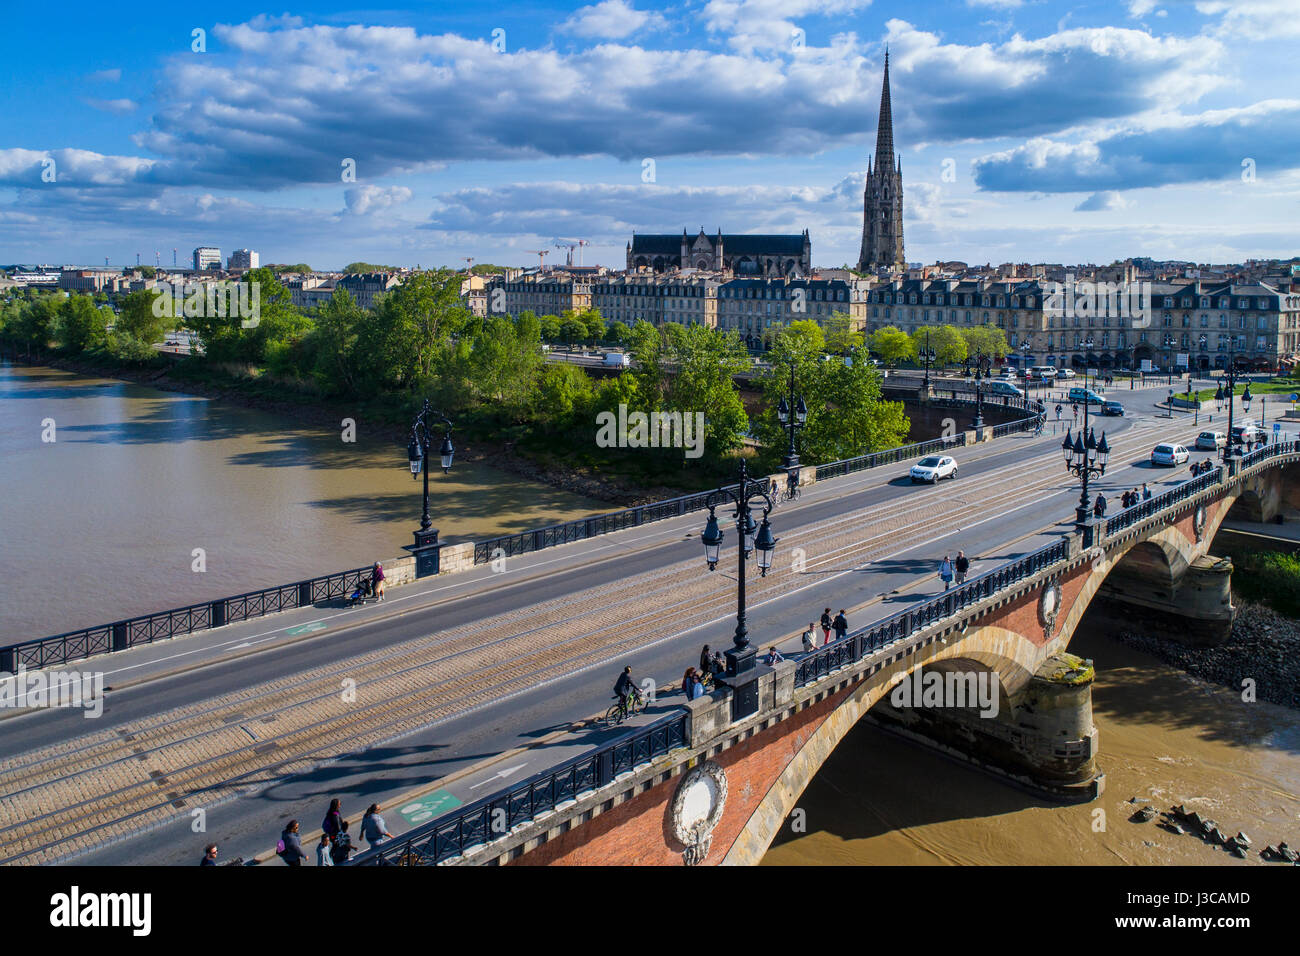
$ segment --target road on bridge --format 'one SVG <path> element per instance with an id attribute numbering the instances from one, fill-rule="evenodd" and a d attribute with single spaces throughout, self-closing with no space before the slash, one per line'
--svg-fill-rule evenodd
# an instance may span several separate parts
<path id="1" fill-rule="evenodd" d="M 681 672 L 696 661 L 701 644 L 728 647 L 735 613 L 733 528 L 717 572 L 706 572 L 698 536 L 705 516 L 696 514 L 509 560 L 503 574 L 488 568 L 395 590 L 385 604 L 362 609 L 304 609 L 99 659 L 110 689 L 102 718 L 87 722 L 79 710 L 41 710 L 0 721 L 0 861 L 193 864 L 203 843 L 216 839 L 226 859 L 269 851 L 286 819 L 296 816 L 309 833 L 334 795 L 354 822 L 370 802 L 388 804 L 421 787 L 431 793 L 388 809 L 389 830 L 399 831 L 608 739 L 616 729 L 568 731 L 575 719 L 604 710 L 622 664 L 670 689 L 658 695 L 660 709 L 674 706 Z M 760 646 L 798 647 L 797 634 L 826 607 L 847 609 L 854 628 L 943 589 L 935 574 L 939 558 L 961 548 L 974 557 L 973 574 L 1037 548 L 1070 527 L 1079 487 L 1063 473 L 1059 437 L 1021 435 L 956 451 L 961 476 L 940 486 L 911 486 L 907 462 L 813 485 L 772 516 L 780 544 L 771 574 L 748 577 L 751 640 Z M 1110 498 L 1146 480 L 1155 492 L 1189 477 L 1187 467 L 1166 471 L 1148 466 L 1149 449 L 1160 440 L 1191 441 L 1197 431 L 1189 414 L 1166 418 L 1159 389 L 1128 397 L 1129 417 L 1095 420 L 1107 429 L 1112 466 L 1098 488 Z M 205 831 L 193 830 L 194 810 L 204 810 Z"/>

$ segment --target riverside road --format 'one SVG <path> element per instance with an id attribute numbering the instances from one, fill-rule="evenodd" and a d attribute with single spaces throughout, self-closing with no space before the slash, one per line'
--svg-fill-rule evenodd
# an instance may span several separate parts
<path id="1" fill-rule="evenodd" d="M 70 708 L 13 715 L 0 723 L 0 861 L 30 863 L 69 860 L 93 864 L 193 864 L 205 842 L 218 841 L 224 859 L 267 852 L 290 816 L 313 830 L 331 796 L 341 797 L 349 820 L 378 801 L 394 834 L 413 825 L 388 804 L 414 789 L 469 770 L 437 798 L 464 803 L 619 732 L 586 729 L 550 743 L 549 737 L 607 706 L 615 676 L 624 663 L 663 688 L 661 707 L 672 707 L 683 669 L 697 661 L 700 645 L 729 646 L 735 614 L 735 530 L 729 525 L 719 570 L 707 572 L 699 539 L 704 512 L 509 560 L 500 574 L 486 567 L 393 590 L 384 604 L 361 609 L 307 608 L 105 657 L 71 667 L 103 670 L 109 689 L 102 718 L 90 721 Z M 1035 437 L 1020 435 L 954 451 L 960 477 L 937 486 L 911 486 L 908 461 L 817 484 L 773 512 L 778 554 L 767 578 L 748 573 L 750 640 L 795 651 L 802 628 L 826 607 L 846 609 L 853 628 L 943 590 L 935 572 L 941 556 L 963 549 L 972 559 L 971 576 L 1042 546 L 1071 526 L 1079 486 L 1063 472 L 1060 431 Z M 1190 445 L 1198 431 L 1189 414 L 1165 418 L 1163 388 L 1117 393 L 1130 415 L 1092 420 L 1112 444 L 1111 467 L 1097 486 L 1117 512 L 1119 493 L 1147 481 L 1155 494 L 1189 477 L 1187 466 L 1161 470 L 1147 464 L 1152 445 L 1168 439 Z M 207 813 L 204 833 L 191 829 L 197 807 Z M 1213 456 L 1193 450 L 1192 463 Z M 1225 414 L 1212 427 L 1225 431 Z"/>

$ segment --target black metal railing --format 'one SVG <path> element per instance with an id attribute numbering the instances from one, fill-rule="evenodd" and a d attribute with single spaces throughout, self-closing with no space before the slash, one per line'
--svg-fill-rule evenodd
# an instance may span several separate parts
<path id="1" fill-rule="evenodd" d="M 1300 452 L 1300 441 L 1281 441 L 1264 445 L 1249 452 L 1242 456 L 1240 460 L 1240 467 L 1244 469 L 1269 459 L 1283 455 L 1292 454 Z"/>
<path id="2" fill-rule="evenodd" d="M 542 814 L 612 782 L 616 777 L 672 750 L 688 746 L 686 711 L 678 710 L 603 747 L 571 759 L 515 785 L 506 787 L 462 808 L 457 808 L 397 838 L 368 850 L 349 861 L 349 865 L 370 866 L 398 865 L 407 866 L 433 865 L 504 836 L 515 826 L 532 821 Z"/>
<path id="3" fill-rule="evenodd" d="M 474 544 L 474 564 L 484 564 L 499 556 L 509 557 L 537 551 L 558 545 L 583 540 L 651 522 L 679 516 L 704 509 L 708 498 L 715 490 L 709 490 L 554 525 L 479 541 Z M 755 479 L 753 483 L 762 485 L 771 493 L 769 477 Z M 735 490 L 736 486 L 731 484 L 726 490 Z"/>
<path id="4" fill-rule="evenodd" d="M 355 588 L 361 579 L 369 575 L 370 568 L 360 568 L 296 582 L 67 632 L 57 635 L 0 646 L 0 672 L 15 673 L 19 667 L 34 669 L 122 650 L 285 610 L 309 606 L 343 596 Z"/>
<path id="5" fill-rule="evenodd" d="M 1136 504 L 1106 519 L 1104 535 L 1109 537 L 1160 513 L 1170 507 L 1213 488 L 1222 482 L 1224 475 L 1223 467 L 1219 466 L 1190 480 L 1181 483 L 1168 491 Z"/>
<path id="6" fill-rule="evenodd" d="M 972 579 L 933 598 L 852 632 L 840 639 L 800 659 L 796 665 L 795 686 L 801 687 L 889 645 L 904 639 L 938 622 L 954 616 L 965 608 L 985 600 L 1067 558 L 1069 554 L 1069 540 L 1063 537 L 1042 548 Z"/>
<path id="7" fill-rule="evenodd" d="M 892 464 L 965 445 L 965 432 L 960 432 L 950 437 L 934 439 L 902 446 L 849 459 L 824 464 L 816 466 L 816 481 L 821 481 L 865 470 L 887 464 Z"/>

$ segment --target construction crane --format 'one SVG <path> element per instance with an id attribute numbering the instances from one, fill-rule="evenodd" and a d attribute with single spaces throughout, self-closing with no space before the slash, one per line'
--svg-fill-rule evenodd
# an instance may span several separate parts
<path id="1" fill-rule="evenodd" d="M 582 249 L 585 245 L 590 244 L 588 240 L 582 239 L 571 240 L 558 238 L 553 240 L 553 245 L 557 248 L 565 248 L 568 250 L 566 254 L 566 265 L 573 266 L 573 249 L 578 249 L 578 265 L 582 266 Z"/>
<path id="2" fill-rule="evenodd" d="M 472 265 L 474 261 L 474 257 L 462 257 L 467 263 L 467 274 L 472 274 Z"/>
<path id="3" fill-rule="evenodd" d="M 156 268 L 160 268 L 160 251 L 155 251 Z"/>
<path id="4" fill-rule="evenodd" d="M 544 257 L 549 254 L 549 250 L 528 250 L 528 254 L 537 254 L 539 257 L 539 272 L 544 270 Z"/>
<path id="5" fill-rule="evenodd" d="M 173 247 L 173 268 L 177 268 L 177 249 Z"/>

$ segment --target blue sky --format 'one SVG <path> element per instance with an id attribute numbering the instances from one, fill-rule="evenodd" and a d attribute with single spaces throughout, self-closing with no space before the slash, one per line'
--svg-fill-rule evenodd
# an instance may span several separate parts
<path id="1" fill-rule="evenodd" d="M 0 54 L 11 75 L 0 91 L 0 261 L 96 264 L 185 259 L 196 245 L 257 249 L 265 260 L 333 268 L 355 260 L 429 266 L 474 260 L 529 265 L 557 239 L 588 239 L 585 261 L 619 266 L 631 231 L 811 232 L 815 264 L 829 266 L 857 260 L 865 164 L 874 147 L 883 49 L 889 44 L 896 141 L 903 163 L 908 260 L 1104 262 L 1138 255 L 1220 262 L 1300 253 L 1300 87 L 1295 52 L 1300 36 L 1300 0 L 1130 0 L 1076 3 L 994 0 L 923 3 L 882 0 L 617 0 L 564 4 L 532 1 L 497 5 L 429 4 L 411 10 L 319 3 L 282 10 L 235 2 L 218 5 L 219 18 L 161 3 L 17 5 L 7 9 Z"/>

